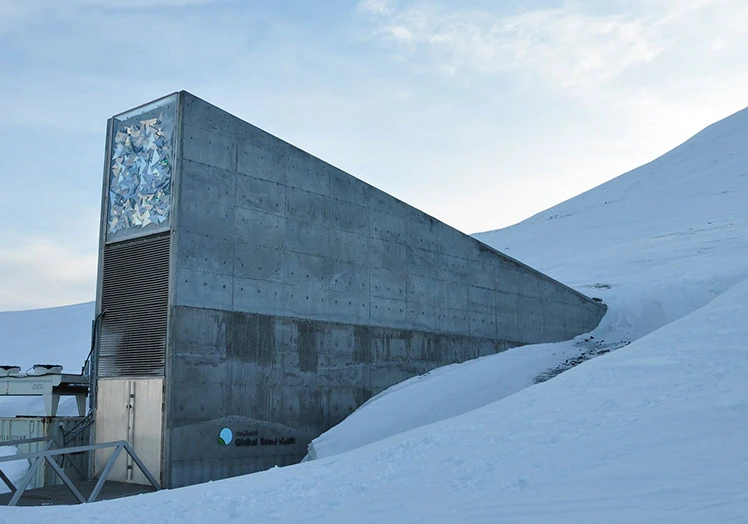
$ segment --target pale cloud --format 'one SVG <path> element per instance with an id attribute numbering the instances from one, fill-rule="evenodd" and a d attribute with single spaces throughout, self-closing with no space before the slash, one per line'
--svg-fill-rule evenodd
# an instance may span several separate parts
<path id="1" fill-rule="evenodd" d="M 435 69 L 454 75 L 459 71 L 490 73 L 508 73 L 518 71 L 532 71 L 545 79 L 569 88 L 603 81 L 634 65 L 652 61 L 667 43 L 654 29 L 656 22 L 627 15 L 589 15 L 574 7 L 540 9 L 510 14 L 499 14 L 475 10 L 450 9 L 431 4 L 420 4 L 414 7 L 398 10 L 390 8 L 368 9 L 378 20 L 377 33 L 398 44 L 415 45 L 432 54 Z"/>
<path id="2" fill-rule="evenodd" d="M 91 276 L 96 274 L 97 260 L 96 254 L 82 253 L 66 245 L 45 238 L 38 238 L 12 245 L 0 247 L 0 310 L 10 310 L 52 306 L 93 300 L 95 295 L 95 281 Z"/>
<path id="3" fill-rule="evenodd" d="M 711 49 L 715 51 L 719 50 L 723 48 L 727 45 L 727 41 L 721 38 L 717 38 L 712 42 Z"/>
<path id="4" fill-rule="evenodd" d="M 389 4 L 386 0 L 364 0 L 359 3 L 359 8 L 365 11 L 376 14 L 382 14 L 386 15 L 391 13 L 392 9 Z"/>
<path id="5" fill-rule="evenodd" d="M 13 1 L 8 1 L 0 3 L 0 22 L 8 22 L 12 20 L 17 17 L 24 15 L 26 11 L 21 3 Z"/>
<path id="6" fill-rule="evenodd" d="M 175 9 L 155 17 L 147 8 L 168 9 L 169 0 L 135 0 L 119 8 L 107 0 L 0 0 L 0 24 L 9 79 L 0 90 L 6 105 L 0 125 L 0 178 L 6 191 L 0 195 L 0 223 L 19 225 L 0 234 L 0 309 L 53 305 L 91 300 L 94 293 L 105 123 L 109 116 L 182 87 L 466 232 L 509 225 L 654 158 L 709 124 L 748 104 L 748 31 L 748 2 L 741 0 L 638 0 L 510 3 L 485 0 L 367 0 L 348 10 L 296 2 L 261 3 L 237 1 L 217 9 Z M 151 27 L 156 39 L 122 39 L 121 27 Z M 150 60 L 154 43 L 158 43 L 159 59 Z M 36 193 L 32 213 L 25 201 Z M 27 236 L 53 239 L 27 241 Z M 483 11 L 465 6 L 486 5 Z"/>
<path id="7" fill-rule="evenodd" d="M 20 20 L 28 18 L 31 13 L 30 7 L 18 1 L 10 0 L 4 0 L 0 2 L 0 34 L 16 27 Z"/>
<path id="8" fill-rule="evenodd" d="M 396 40 L 409 42 L 413 40 L 415 36 L 413 32 L 408 27 L 404 26 L 394 26 L 387 28 L 387 32 Z"/>
<path id="9" fill-rule="evenodd" d="M 410 80 L 451 85 L 449 93 L 464 93 L 461 87 L 473 89 L 484 115 L 495 120 L 484 128 L 466 113 L 458 118 L 471 118 L 472 145 L 451 169 L 461 174 L 466 186 L 447 195 L 428 193 L 419 204 L 424 207 L 441 198 L 440 209 L 462 209 L 453 216 L 471 216 L 497 228 L 524 218 L 531 207 L 537 212 L 657 157 L 708 125 L 747 105 L 748 77 L 742 65 L 748 61 L 748 4 L 740 0 L 637 0 L 602 4 L 590 1 L 567 2 L 553 8 L 525 8 L 521 2 L 513 12 L 501 7 L 479 10 L 468 6 L 476 2 L 448 2 L 444 0 L 404 0 L 387 4 L 387 11 L 367 11 L 375 40 L 394 52 L 399 70 L 407 63 Z M 493 208 L 475 204 L 493 189 L 496 195 L 512 195 Z M 482 145 L 483 136 L 495 138 L 490 146 Z M 444 172 L 445 159 L 431 171 Z M 719 48 L 721 60 L 715 60 L 713 47 Z M 495 173 L 495 183 L 487 182 L 489 172 Z M 474 157 L 473 165 L 465 165 L 465 159 Z M 414 90 L 414 103 L 421 92 Z M 494 210 L 501 207 L 501 220 Z"/>
<path id="10" fill-rule="evenodd" d="M 379 1 L 376 10 L 365 1 L 359 5 L 375 19 L 376 27 L 375 34 L 396 45 L 401 55 L 403 51 L 422 67 L 429 62 L 433 71 L 440 71 L 448 76 L 478 74 L 503 74 L 520 75 L 529 83 L 541 81 L 570 92 L 585 93 L 621 76 L 630 70 L 653 63 L 666 52 L 682 45 L 682 41 L 697 38 L 693 25 L 697 22 L 716 25 L 730 24 L 737 31 L 741 26 L 735 20 L 738 3 L 732 0 L 689 0 L 645 3 L 624 13 L 593 13 L 584 7 L 591 4 L 569 2 L 558 8 L 538 8 L 509 13 L 471 9 L 444 2 L 413 2 L 398 9 Z M 707 44 L 715 50 L 724 47 L 727 40 L 720 38 Z M 736 16 L 745 21 L 746 13 L 744 9 Z"/>
<path id="11" fill-rule="evenodd" d="M 226 3 L 232 0 L 129 0 L 122 2 L 114 2 L 111 0 L 74 0 L 74 3 L 82 7 L 97 7 L 107 9 L 119 10 L 128 9 L 147 9 L 152 8 L 175 7 L 193 6 Z"/>

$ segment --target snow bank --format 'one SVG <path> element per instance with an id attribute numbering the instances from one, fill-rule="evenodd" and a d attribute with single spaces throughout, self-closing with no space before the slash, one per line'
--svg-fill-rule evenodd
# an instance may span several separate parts
<path id="1" fill-rule="evenodd" d="M 592 337 L 609 348 L 620 347 L 693 312 L 748 277 L 748 215 L 745 211 L 748 189 L 748 109 L 711 126 L 661 158 L 509 228 L 476 235 L 477 238 L 557 278 L 588 295 L 603 298 L 610 309 Z M 458 415 L 505 397 L 534 384 L 534 378 L 589 348 L 589 344 L 573 343 L 527 346 L 458 366 L 452 366 L 398 385 L 370 400 L 339 425 L 317 438 L 310 446 L 308 459 L 330 456 L 426 424 Z"/>
<path id="2" fill-rule="evenodd" d="M 314 460 L 345 452 L 408 430 L 459 415 L 499 400 L 535 383 L 536 379 L 544 372 L 579 354 L 579 347 L 572 341 L 564 343 L 535 345 L 530 352 L 526 347 L 511 349 L 503 353 L 436 369 L 422 376 L 418 376 L 396 385 L 375 396 L 339 424 L 316 439 L 309 445 L 309 453 L 305 460 Z"/>
<path id="3" fill-rule="evenodd" d="M 34 364 L 63 364 L 63 372 L 76 374 L 80 372 L 90 350 L 91 336 L 91 323 L 94 317 L 94 302 L 37 310 L 0 312 L 0 365 L 20 365 L 23 371 L 31 368 Z M 10 417 L 18 415 L 45 415 L 42 397 L 8 397 L 0 396 L 0 417 Z M 61 397 L 57 413 L 62 416 L 76 416 L 78 412 L 74 397 Z"/>
<path id="4" fill-rule="evenodd" d="M 744 523 L 748 514 L 748 381 L 744 380 L 748 351 L 748 215 L 744 212 L 748 187 L 748 111 L 743 111 L 711 127 L 658 160 L 506 230 L 479 235 L 481 239 L 587 293 L 604 298 L 611 308 L 593 336 L 608 343 L 633 339 L 631 345 L 582 364 L 549 381 L 521 389 L 535 372 L 526 357 L 554 360 L 575 344 L 528 347 L 437 371 L 392 388 L 355 413 L 349 425 L 314 443 L 321 455 L 349 451 L 294 466 L 177 490 L 74 507 L 0 508 L 0 523 L 29 523 L 47 519 L 62 523 L 97 522 L 322 522 L 537 523 L 619 522 Z"/>
<path id="5" fill-rule="evenodd" d="M 0 358 L 3 364 L 20 366 L 25 370 L 38 363 L 53 364 L 62 364 L 66 373 L 79 373 L 89 352 L 91 343 L 91 323 L 94 318 L 94 302 L 28 311 L 10 311 L 0 312 Z"/>
<path id="6" fill-rule="evenodd" d="M 21 460 L 17 461 L 13 461 L 0 463 L 0 467 L 13 483 L 16 484 L 20 481 L 28 469 L 29 464 L 27 460 Z M 0 446 L 0 457 L 13 456 L 18 454 L 18 451 L 16 447 L 6 446 Z M 0 493 L 9 493 L 10 491 L 4 482 L 0 481 Z"/>
<path id="7" fill-rule="evenodd" d="M 745 212 L 748 190 L 748 113 L 746 109 L 710 126 L 683 144 L 652 162 L 508 228 L 474 235 L 480 240 L 588 294 L 601 297 L 614 306 L 608 322 L 618 330 L 628 329 L 630 338 L 637 338 L 694 311 L 748 276 L 748 216 Z"/>
<path id="8" fill-rule="evenodd" d="M 454 523 L 618 522 L 743 523 L 748 512 L 748 445 L 748 386 L 744 372 L 748 354 L 748 281 L 730 290 L 703 308 L 619 350 L 583 364 L 555 378 L 464 415 L 419 428 L 334 457 L 251 475 L 132 499 L 101 502 L 91 506 L 0 509 L 0 519 L 19 524 L 47 519 L 63 523 L 156 521 L 163 522 L 405 522 Z"/>

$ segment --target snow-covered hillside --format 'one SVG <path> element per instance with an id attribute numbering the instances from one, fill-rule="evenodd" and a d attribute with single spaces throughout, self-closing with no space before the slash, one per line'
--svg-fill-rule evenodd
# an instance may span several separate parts
<path id="1" fill-rule="evenodd" d="M 748 522 L 748 383 L 745 379 L 748 352 L 748 109 L 716 124 L 659 159 L 510 228 L 477 235 L 482 240 L 588 294 L 604 298 L 610 309 L 597 331 L 574 342 L 520 348 L 413 379 L 384 392 L 314 443 L 318 460 L 243 477 L 88 506 L 35 508 L 0 508 L 0 522 L 22 523 L 48 519 L 64 523 L 157 521 L 162 522 L 515 522 L 695 522 Z M 546 382 L 534 385 L 537 374 L 583 351 L 616 347 L 631 344 L 586 362 Z"/>
<path id="2" fill-rule="evenodd" d="M 91 323 L 94 317 L 94 302 L 37 310 L 0 312 L 0 365 L 19 365 L 24 372 L 35 364 L 61 364 L 65 373 L 77 374 L 81 372 L 91 347 Z M 0 416 L 4 417 L 20 415 L 45 415 L 42 397 L 8 397 L 0 396 Z M 77 415 L 77 408 L 74 397 L 62 397 L 58 409 L 59 415 Z"/>
<path id="3" fill-rule="evenodd" d="M 707 128 L 680 146 L 652 162 L 509 228 L 476 235 L 478 239 L 588 294 L 603 297 L 613 308 L 608 323 L 622 330 L 628 327 L 630 338 L 637 338 L 696 309 L 748 276 L 748 108 Z"/>
<path id="4" fill-rule="evenodd" d="M 0 358 L 3 364 L 20 366 L 24 371 L 37 363 L 62 364 L 65 373 L 80 373 L 81 369 L 90 349 L 91 341 L 91 323 L 94 317 L 94 302 L 89 302 L 75 305 L 36 310 L 0 312 Z"/>
<path id="5" fill-rule="evenodd" d="M 654 161 L 507 229 L 474 235 L 480 240 L 590 295 L 605 299 L 610 311 L 591 337 L 583 336 L 571 342 L 518 348 L 499 355 L 437 370 L 426 380 L 414 378 L 379 395 L 336 427 L 314 441 L 310 449 L 310 458 L 327 457 L 414 428 L 487 405 L 533 384 L 539 376 L 578 356 L 614 350 L 697 309 L 748 276 L 748 108 L 706 129 L 687 142 Z"/>

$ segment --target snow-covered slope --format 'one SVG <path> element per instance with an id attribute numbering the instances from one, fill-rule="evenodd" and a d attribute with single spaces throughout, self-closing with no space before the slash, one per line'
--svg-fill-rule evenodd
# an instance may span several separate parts
<path id="1" fill-rule="evenodd" d="M 23 371 L 30 369 L 34 364 L 61 364 L 65 373 L 79 374 L 89 352 L 91 343 L 91 323 L 94 317 L 94 302 L 37 310 L 0 312 L 0 365 L 19 365 Z M 0 396 L 0 416 L 31 415 L 43 415 L 45 411 L 41 397 L 8 397 Z M 77 409 L 74 397 L 62 397 L 58 411 L 59 415 L 77 415 Z"/>
<path id="2" fill-rule="evenodd" d="M 328 456 L 304 464 L 153 495 L 68 508 L 0 508 L 0 522 L 24 523 L 47 519 L 63 522 L 415 522 L 571 522 L 748 522 L 748 383 L 745 379 L 748 344 L 748 111 L 743 111 L 707 129 L 664 157 L 513 227 L 479 235 L 480 239 L 584 292 L 604 298 L 611 310 L 590 339 L 557 345 L 529 346 L 435 372 L 391 389 L 359 410 L 324 447 Z M 534 374 L 576 350 L 627 341 L 632 344 L 582 364 L 546 382 L 529 387 Z M 373 428 L 378 432 L 368 445 L 355 433 Z"/>
<path id="3" fill-rule="evenodd" d="M 654 161 L 509 228 L 475 235 L 479 239 L 589 295 L 605 298 L 610 311 L 591 337 L 583 336 L 571 342 L 518 348 L 503 354 L 437 370 L 428 377 L 409 380 L 377 396 L 336 427 L 315 440 L 310 447 L 310 459 L 331 456 L 422 425 L 432 423 L 494 402 L 533 384 L 538 376 L 581 354 L 613 350 L 695 310 L 748 276 L 748 109 L 711 126 L 677 148 Z"/>
<path id="4" fill-rule="evenodd" d="M 20 365 L 23 371 L 38 363 L 62 364 L 66 373 L 80 373 L 81 369 L 90 349 L 91 341 L 91 323 L 94 317 L 94 302 L 36 310 L 0 312 L 0 358 L 3 364 Z"/>
<path id="5" fill-rule="evenodd" d="M 694 310 L 748 276 L 748 108 L 707 128 L 683 144 L 654 161 L 506 229 L 475 235 L 478 239 L 586 293 L 605 298 L 614 309 L 608 322 L 630 330 L 630 338 L 636 338 Z"/>
<path id="6" fill-rule="evenodd" d="M 514 524 L 546 522 L 563 523 L 744 523 L 748 514 L 748 445 L 748 389 L 745 378 L 748 301 L 748 282 L 736 287 L 700 310 L 616 352 L 588 362 L 553 379 L 475 411 L 383 440 L 341 455 L 243 477 L 128 499 L 101 502 L 91 506 L 32 508 L 0 508 L 0 522 L 23 524 L 47 519 L 62 524 L 97 522 L 181 522 L 334 523 L 428 522 L 434 524 L 510 522 Z"/>

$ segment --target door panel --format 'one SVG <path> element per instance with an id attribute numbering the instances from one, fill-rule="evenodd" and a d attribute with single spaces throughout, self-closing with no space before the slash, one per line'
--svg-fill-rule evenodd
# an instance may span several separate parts
<path id="1" fill-rule="evenodd" d="M 98 382 L 98 400 L 95 429 L 96 443 L 100 443 L 124 440 L 128 442 L 156 479 L 161 478 L 161 462 L 163 431 L 163 378 L 100 378 Z M 147 479 L 123 450 L 108 478 L 114 481 L 148 484 Z M 99 475 L 105 466 L 112 453 L 112 448 L 96 451 L 95 458 L 95 475 Z"/>

